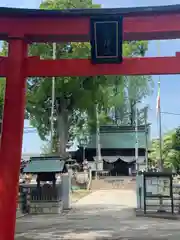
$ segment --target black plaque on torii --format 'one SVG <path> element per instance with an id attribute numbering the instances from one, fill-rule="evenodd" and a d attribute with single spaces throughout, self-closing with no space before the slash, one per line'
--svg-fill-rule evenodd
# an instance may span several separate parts
<path id="1" fill-rule="evenodd" d="M 90 21 L 90 26 L 91 48 L 91 59 L 93 64 L 104 63 L 121 63 L 123 59 L 122 56 L 123 31 L 123 18 L 119 16 L 116 16 L 110 15 L 108 16 L 92 17 Z"/>

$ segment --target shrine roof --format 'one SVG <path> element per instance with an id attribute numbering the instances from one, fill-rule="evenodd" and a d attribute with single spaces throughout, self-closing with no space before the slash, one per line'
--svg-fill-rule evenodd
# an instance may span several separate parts
<path id="1" fill-rule="evenodd" d="M 112 15 L 116 14 L 127 17 L 140 16 L 154 15 L 163 14 L 167 14 L 180 13 L 180 4 L 177 5 L 161 6 L 136 7 L 134 8 L 110 8 L 112 9 L 107 8 L 85 9 L 76 9 L 54 10 L 32 9 L 14 8 L 10 8 L 0 7 L 0 17 L 32 17 L 44 17 L 48 18 L 48 17 L 52 18 L 54 17 L 58 18 L 63 17 L 88 17 L 95 16 L 108 15 Z"/>
<path id="2" fill-rule="evenodd" d="M 136 138 L 135 127 L 133 126 L 118 126 L 108 125 L 106 126 L 101 126 L 100 129 L 100 144 L 102 149 L 131 149 L 135 148 Z M 146 140 L 145 127 L 145 125 L 138 126 L 138 138 L 139 142 L 138 143 L 138 147 L 144 149 L 146 148 Z M 90 137 L 89 142 L 86 148 L 93 149 L 97 148 L 96 147 L 96 133 L 92 133 Z M 148 146 L 150 143 L 150 124 L 148 124 L 147 129 L 148 130 L 147 134 Z"/>
<path id="3" fill-rule="evenodd" d="M 120 125 L 120 126 L 112 124 L 113 125 L 101 125 L 100 128 L 100 133 L 114 133 L 121 132 L 119 133 L 123 132 L 124 133 L 135 132 L 135 126 L 127 125 Z M 146 127 L 144 126 L 146 125 L 139 125 L 138 127 L 138 131 L 141 132 L 145 132 Z M 147 126 L 148 129 L 150 129 L 151 124 L 148 123 Z"/>

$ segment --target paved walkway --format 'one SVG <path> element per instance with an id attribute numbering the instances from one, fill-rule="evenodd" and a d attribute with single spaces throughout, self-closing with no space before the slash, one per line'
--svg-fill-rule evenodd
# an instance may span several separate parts
<path id="1" fill-rule="evenodd" d="M 179 240 L 180 238 L 179 221 L 144 218 L 136 218 L 132 209 L 135 207 L 136 200 L 134 191 L 112 190 L 102 190 L 93 193 L 85 197 L 76 203 L 73 208 L 68 214 L 59 216 L 29 216 L 17 220 L 16 235 L 16 240 L 45 240 L 49 239 L 53 240 L 66 239 L 82 240 L 119 239 L 127 240 L 130 239 L 136 240 L 147 239 L 151 239 L 155 240 L 159 239 L 166 240 Z"/>

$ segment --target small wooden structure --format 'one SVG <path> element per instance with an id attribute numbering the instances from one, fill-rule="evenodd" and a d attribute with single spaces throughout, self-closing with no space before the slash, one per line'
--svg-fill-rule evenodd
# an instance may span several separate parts
<path id="1" fill-rule="evenodd" d="M 62 203 L 61 205 L 62 197 L 61 174 L 67 172 L 65 161 L 59 157 L 50 156 L 46 157 L 33 157 L 27 165 L 23 170 L 24 174 L 31 174 L 31 181 L 25 184 L 21 184 L 20 191 L 23 197 L 23 203 L 24 203 L 22 207 L 23 211 L 27 211 L 27 212 L 35 214 L 41 213 L 59 213 L 62 209 Z"/>

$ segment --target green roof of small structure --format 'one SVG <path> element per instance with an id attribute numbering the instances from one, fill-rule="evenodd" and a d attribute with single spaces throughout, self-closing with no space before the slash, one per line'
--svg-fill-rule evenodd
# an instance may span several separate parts
<path id="1" fill-rule="evenodd" d="M 50 173 L 48 172 L 58 173 L 63 171 L 65 165 L 65 161 L 57 157 L 32 157 L 30 161 L 24 169 L 23 172 L 26 173 Z"/>

